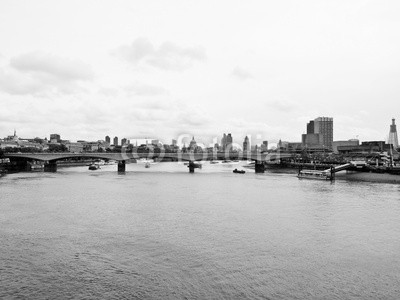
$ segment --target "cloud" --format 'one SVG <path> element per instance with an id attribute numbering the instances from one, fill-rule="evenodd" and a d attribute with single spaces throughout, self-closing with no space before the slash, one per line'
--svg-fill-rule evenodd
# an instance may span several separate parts
<path id="1" fill-rule="evenodd" d="M 134 64 L 142 64 L 151 66 L 163 70 L 182 71 L 191 67 L 196 62 L 202 61 L 206 59 L 206 53 L 204 48 L 199 46 L 193 47 L 181 47 L 171 42 L 164 42 L 157 48 L 146 38 L 138 38 L 130 45 L 124 45 L 119 48 L 113 53 Z"/>
<path id="2" fill-rule="evenodd" d="M 275 100 L 267 102 L 267 106 L 272 109 L 283 112 L 288 112 L 292 111 L 297 108 L 297 104 L 292 101 L 285 99 L 279 99 Z"/>
<path id="3" fill-rule="evenodd" d="M 169 94 L 168 90 L 162 87 L 158 86 L 143 84 L 139 83 L 135 83 L 124 87 L 124 89 L 128 95 L 148 96 L 152 96 L 165 95 Z"/>
<path id="4" fill-rule="evenodd" d="M 240 80 L 245 80 L 254 78 L 253 77 L 253 75 L 247 71 L 242 68 L 238 67 L 235 67 L 232 72 L 231 75 Z"/>
<path id="5" fill-rule="evenodd" d="M 81 61 L 58 57 L 53 55 L 37 51 L 21 55 L 10 60 L 10 65 L 16 69 L 23 72 L 28 72 L 39 75 L 42 74 L 62 80 L 72 81 L 79 80 L 91 80 L 93 77 L 93 73 L 89 65 L 85 64 Z"/>
<path id="6" fill-rule="evenodd" d="M 9 65 L 0 69 L 0 89 L 7 93 L 15 95 L 45 95 L 57 93 L 64 94 L 71 94 L 84 90 L 79 84 L 84 81 L 89 81 L 93 79 L 94 75 L 90 66 L 80 61 L 63 58 L 42 52 L 37 51 L 18 56 L 10 59 Z"/>

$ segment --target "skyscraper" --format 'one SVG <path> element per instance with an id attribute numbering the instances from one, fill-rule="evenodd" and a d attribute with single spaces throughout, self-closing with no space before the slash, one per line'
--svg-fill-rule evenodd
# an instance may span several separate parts
<path id="1" fill-rule="evenodd" d="M 105 138 L 105 142 L 109 144 L 111 143 L 111 140 L 109 136 L 106 136 Z"/>
<path id="2" fill-rule="evenodd" d="M 392 118 L 392 124 L 390 126 L 390 130 L 389 135 L 388 144 L 392 144 L 395 149 L 399 147 L 398 140 L 397 131 L 396 127 L 395 120 L 396 119 Z"/>
<path id="3" fill-rule="evenodd" d="M 117 146 L 118 146 L 118 138 L 116 135 L 114 138 L 114 144 L 112 145 Z"/>
<path id="4" fill-rule="evenodd" d="M 127 145 L 127 139 L 125 138 L 124 137 L 121 141 L 121 146 Z"/>
<path id="5" fill-rule="evenodd" d="M 226 135 L 224 132 L 221 142 L 221 146 L 222 150 L 225 150 L 226 146 Z"/>
<path id="6" fill-rule="evenodd" d="M 232 150 L 232 146 L 233 140 L 231 133 L 229 133 L 226 137 L 226 149 Z"/>

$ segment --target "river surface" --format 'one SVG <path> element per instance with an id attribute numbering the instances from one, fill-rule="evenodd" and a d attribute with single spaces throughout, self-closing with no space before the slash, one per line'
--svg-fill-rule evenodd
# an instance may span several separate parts
<path id="1" fill-rule="evenodd" d="M 141 164 L 129 164 L 125 175 L 117 174 L 117 165 L 106 166 L 91 172 L 85 167 L 58 168 L 57 173 L 24 173 L 10 174 L 0 178 L 0 298 L 41 299 L 314 299 L 400 299 L 400 185 L 339 180 L 334 182 L 324 181 L 298 180 L 294 174 L 268 171 L 264 174 L 254 174 L 254 170 L 249 170 L 244 174 L 233 174 L 232 169 L 238 165 L 207 165 L 190 175 L 186 166 L 176 163 L 158 163 L 147 169 Z"/>

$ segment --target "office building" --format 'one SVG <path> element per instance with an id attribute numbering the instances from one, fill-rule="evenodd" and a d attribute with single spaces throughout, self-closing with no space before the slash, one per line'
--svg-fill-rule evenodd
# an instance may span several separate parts
<path id="1" fill-rule="evenodd" d="M 109 144 L 111 144 L 111 140 L 109 136 L 106 136 L 105 138 L 105 142 Z"/>
<path id="2" fill-rule="evenodd" d="M 319 117 L 310 121 L 307 125 L 307 133 L 302 135 L 302 144 L 304 148 L 325 149 L 332 150 L 333 136 L 333 118 L 325 117 Z"/>
<path id="3" fill-rule="evenodd" d="M 113 144 L 114 146 L 118 146 L 118 138 L 119 137 L 115 136 L 113 141 L 114 143 Z"/>

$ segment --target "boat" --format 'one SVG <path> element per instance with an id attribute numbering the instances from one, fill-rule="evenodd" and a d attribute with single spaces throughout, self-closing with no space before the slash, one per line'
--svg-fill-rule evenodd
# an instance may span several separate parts
<path id="1" fill-rule="evenodd" d="M 145 165 L 145 168 L 150 168 L 150 163 L 148 161 Z"/>
<path id="2" fill-rule="evenodd" d="M 329 180 L 333 179 L 333 178 L 330 171 L 324 170 L 325 171 L 315 170 L 300 170 L 297 176 L 300 179 L 304 179 L 323 180 Z"/>
<path id="3" fill-rule="evenodd" d="M 234 168 L 233 173 L 244 174 L 245 174 L 245 171 L 243 170 L 239 170 L 235 169 Z"/>
<path id="4" fill-rule="evenodd" d="M 106 165 L 105 160 L 99 159 L 100 160 L 96 160 L 95 163 L 98 165 L 105 165 L 105 163 Z"/>
<path id="5" fill-rule="evenodd" d="M 100 166 L 97 164 L 93 164 L 95 163 L 91 164 L 89 167 L 89 170 L 96 170 L 100 169 Z"/>
<path id="6" fill-rule="evenodd" d="M 149 164 L 154 162 L 154 161 L 153 159 L 141 158 L 137 160 L 136 163 L 140 163 L 145 164 L 149 163 Z"/>
<path id="7" fill-rule="evenodd" d="M 44 164 L 40 162 L 28 162 L 29 170 L 35 172 L 45 171 L 44 170 Z"/>
<path id="8" fill-rule="evenodd" d="M 210 161 L 210 164 L 218 164 L 222 162 L 219 161 L 214 160 Z"/>

